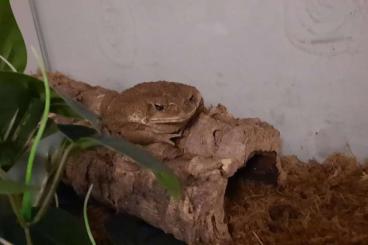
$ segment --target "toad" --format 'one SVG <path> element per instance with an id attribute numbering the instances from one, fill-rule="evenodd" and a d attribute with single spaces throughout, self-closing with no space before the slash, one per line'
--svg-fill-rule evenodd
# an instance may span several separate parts
<path id="1" fill-rule="evenodd" d="M 50 83 L 61 92 L 65 93 L 86 106 L 90 110 L 101 117 L 104 129 L 112 134 L 121 136 L 134 143 L 145 145 L 153 143 L 165 143 L 174 144 L 172 139 L 181 136 L 184 129 L 190 120 L 194 118 L 203 108 L 203 100 L 201 94 L 195 87 L 181 83 L 162 81 L 141 83 L 121 92 L 121 93 L 97 86 L 92 86 L 85 83 L 71 79 L 61 73 L 49 73 Z"/>
<path id="2" fill-rule="evenodd" d="M 174 82 L 160 81 L 155 82 L 145 82 L 132 87 L 120 93 L 112 94 L 109 96 L 105 96 L 101 104 L 101 115 L 104 126 L 111 134 L 121 136 L 134 143 L 145 145 L 160 142 L 174 144 L 172 139 L 181 136 L 184 128 L 194 116 L 203 109 L 203 100 L 199 91 L 194 87 L 184 84 Z"/>

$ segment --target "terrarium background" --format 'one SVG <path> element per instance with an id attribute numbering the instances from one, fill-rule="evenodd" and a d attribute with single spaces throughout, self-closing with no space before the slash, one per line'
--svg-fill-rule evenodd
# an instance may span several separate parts
<path id="1" fill-rule="evenodd" d="M 365 105 L 368 88 L 368 33 L 364 30 L 368 24 L 368 4 L 366 0 L 313 1 L 303 0 L 299 1 L 287 0 L 280 1 L 234 0 L 224 2 L 219 0 L 181 1 L 160 0 L 153 2 L 148 0 L 66 1 L 52 0 L 48 1 L 34 0 L 35 9 L 39 19 L 39 27 L 44 38 L 44 46 L 47 50 L 50 68 L 70 75 L 78 79 L 116 89 L 122 89 L 143 81 L 164 79 L 190 83 L 198 87 L 208 104 L 224 103 L 237 117 L 259 117 L 269 122 L 281 131 L 284 154 L 297 154 L 303 160 L 311 158 L 322 160 L 332 152 L 353 153 L 361 160 L 367 157 L 368 139 L 368 109 Z M 14 0 L 12 4 L 18 21 L 27 41 L 27 45 L 39 45 L 30 9 L 24 7 L 29 1 Z M 30 58 L 28 70 L 35 71 L 35 65 Z"/>

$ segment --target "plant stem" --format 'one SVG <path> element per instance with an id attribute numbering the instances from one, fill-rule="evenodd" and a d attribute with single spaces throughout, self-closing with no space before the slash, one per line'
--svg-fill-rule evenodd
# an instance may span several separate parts
<path id="1" fill-rule="evenodd" d="M 5 245 L 13 245 L 13 244 L 1 237 L 0 238 L 0 244 Z"/>
<path id="2" fill-rule="evenodd" d="M 27 245 L 31 245 L 33 244 L 32 241 L 30 232 L 29 227 L 25 227 L 23 228 L 24 230 L 26 239 Z"/>
<path id="3" fill-rule="evenodd" d="M 84 202 L 83 207 L 83 211 L 84 221 L 88 236 L 92 245 L 96 245 L 96 243 L 94 239 L 93 235 L 91 231 L 88 219 L 87 208 L 89 198 L 93 188 L 93 184 L 91 184 L 87 192 Z"/>
<path id="4" fill-rule="evenodd" d="M 64 166 L 69 155 L 71 151 L 74 147 L 75 146 L 72 142 L 65 150 L 62 156 L 62 158 L 59 164 L 54 176 L 53 177 L 51 185 L 49 189 L 45 189 L 44 191 L 47 191 L 46 194 L 45 198 L 41 201 L 40 206 L 32 222 L 32 224 L 38 222 L 43 216 L 43 215 L 46 211 L 49 203 L 54 195 L 57 186 L 60 180 L 61 176 L 63 172 Z"/>
<path id="5" fill-rule="evenodd" d="M 16 200 L 16 196 L 10 194 L 6 196 L 8 196 L 11 207 L 14 214 L 15 214 L 18 221 L 20 225 L 23 229 L 24 231 L 27 244 L 28 245 L 32 245 L 32 242 L 30 233 L 29 228 L 29 224 L 27 224 L 19 211 L 20 211 L 20 209 L 17 204 Z M 0 178 L 2 179 L 6 179 L 6 174 L 0 167 Z"/>
<path id="6" fill-rule="evenodd" d="M 18 221 L 23 228 L 24 226 L 25 228 L 26 224 L 20 212 L 19 211 L 19 207 L 17 207 L 16 202 L 14 198 L 14 196 L 10 195 L 8 195 L 9 201 L 11 205 L 11 207 L 13 211 L 16 216 Z"/>
<path id="7" fill-rule="evenodd" d="M 32 178 L 33 166 L 36 155 L 36 151 L 42 136 L 45 130 L 48 118 L 50 107 L 50 89 L 46 72 L 43 65 L 41 60 L 37 60 L 39 61 L 43 77 L 45 94 L 45 102 L 43 114 L 40 123 L 40 125 L 35 138 L 33 142 L 28 160 L 26 172 L 25 182 L 26 186 L 30 184 Z M 31 219 L 32 206 L 31 199 L 31 191 L 25 191 L 23 198 L 23 203 L 21 212 L 25 220 L 30 221 Z M 36 59 L 39 56 L 35 53 Z"/>
<path id="8" fill-rule="evenodd" d="M 4 57 L 1 55 L 0 54 L 0 58 L 7 66 L 8 64 L 8 66 L 13 72 L 17 72 L 16 68 Z"/>
<path id="9" fill-rule="evenodd" d="M 22 227 L 25 227 L 26 225 L 24 220 L 22 216 L 19 211 L 19 208 L 16 203 L 17 203 L 14 196 L 10 194 L 8 195 L 7 195 L 13 212 L 16 216 L 19 223 Z M 0 178 L 2 179 L 6 179 L 6 174 L 0 167 Z"/>

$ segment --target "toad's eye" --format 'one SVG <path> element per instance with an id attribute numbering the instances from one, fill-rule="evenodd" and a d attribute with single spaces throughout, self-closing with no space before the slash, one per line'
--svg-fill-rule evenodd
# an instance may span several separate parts
<path id="1" fill-rule="evenodd" d="M 191 95 L 189 99 L 189 101 L 193 103 L 195 100 L 195 96 L 193 95 Z"/>
<path id="2" fill-rule="evenodd" d="M 158 111 L 163 111 L 164 110 L 164 106 L 160 104 L 154 104 L 155 109 Z"/>

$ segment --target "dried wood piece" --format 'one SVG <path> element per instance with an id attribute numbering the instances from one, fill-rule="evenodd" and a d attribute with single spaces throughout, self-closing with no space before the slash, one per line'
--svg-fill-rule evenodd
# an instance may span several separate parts
<path id="1" fill-rule="evenodd" d="M 59 72 L 49 73 L 48 75 L 51 86 L 61 93 L 65 94 L 78 101 L 85 105 L 88 109 L 95 113 L 95 114 L 100 115 L 102 102 L 106 95 L 111 98 L 119 94 L 117 91 L 111 90 L 98 86 L 93 86 L 83 82 L 74 80 L 70 78 Z M 39 74 L 35 76 L 40 76 Z"/>
<path id="2" fill-rule="evenodd" d="M 176 146 L 172 146 L 162 143 L 146 146 L 147 150 L 151 152 L 164 162 L 179 178 L 183 185 L 183 196 L 178 200 L 173 200 L 155 180 L 154 176 L 150 171 L 140 168 L 130 159 L 105 149 L 99 149 L 86 151 L 71 157 L 67 166 L 65 176 L 65 181 L 73 186 L 78 193 L 84 194 L 90 184 L 94 184 L 93 197 L 119 211 L 132 214 L 190 244 L 225 244 L 232 243 L 225 217 L 224 205 L 225 195 L 230 195 L 232 178 L 236 173 L 236 178 L 258 179 L 263 177 L 270 178 L 277 183 L 282 183 L 284 178 L 279 159 L 280 141 L 280 136 L 278 131 L 268 124 L 256 119 L 235 119 L 227 112 L 225 107 L 218 106 L 200 114 L 198 118 L 186 131 L 183 137 L 176 142 Z"/>

